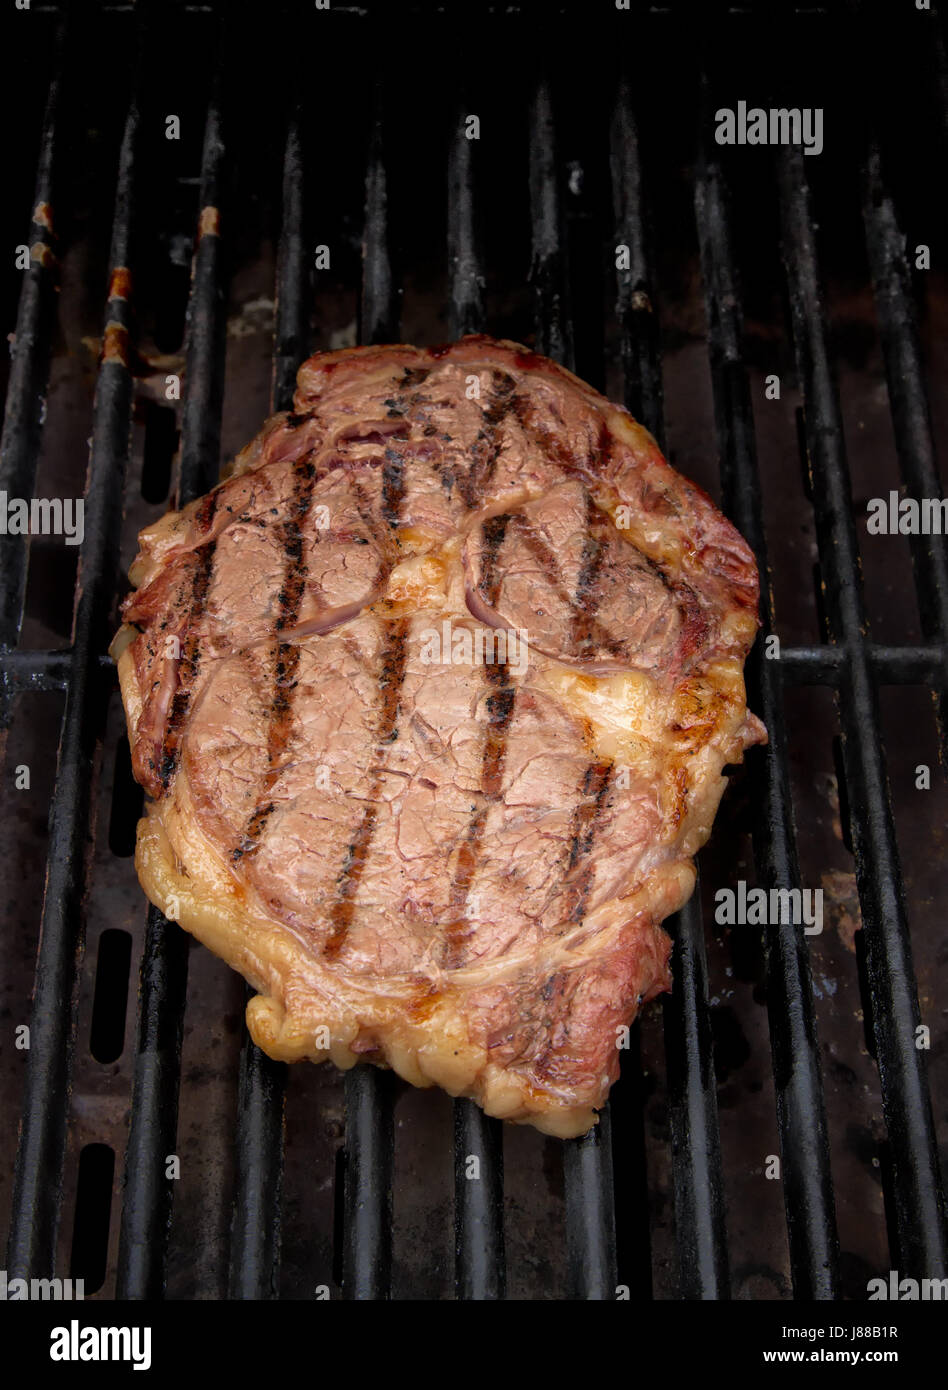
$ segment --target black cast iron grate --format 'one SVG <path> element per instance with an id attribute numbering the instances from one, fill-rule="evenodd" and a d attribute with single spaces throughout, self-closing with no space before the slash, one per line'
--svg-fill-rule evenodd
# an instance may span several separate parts
<path id="1" fill-rule="evenodd" d="M 925 641 L 917 646 L 879 646 L 868 640 L 840 410 L 829 352 L 805 159 L 794 149 L 777 152 L 783 258 L 803 400 L 803 430 L 829 638 L 824 645 L 784 648 L 779 663 L 754 655 L 748 667 L 749 702 L 770 729 L 770 744 L 751 761 L 758 881 L 767 888 L 800 886 L 784 710 L 784 685 L 826 685 L 836 690 L 846 798 L 858 876 L 867 969 L 865 1008 L 879 1070 L 892 1167 L 889 1219 L 902 1271 L 919 1278 L 946 1275 L 945 1225 L 924 1053 L 913 1042 L 920 1017 L 877 705 L 880 684 L 925 684 L 935 693 L 944 751 L 948 689 L 948 566 L 943 538 L 918 538 L 914 562 Z M 9 1275 L 48 1275 L 54 1267 L 61 1203 L 77 970 L 82 945 L 85 848 L 100 708 L 114 680 L 107 658 L 133 400 L 134 314 L 141 89 L 154 13 L 141 7 L 136 80 L 121 145 L 73 640 L 65 652 L 19 648 L 28 570 L 27 546 L 7 537 L 0 553 L 0 667 L 5 720 L 24 691 L 65 691 L 7 1263 Z M 137 1044 L 124 1176 L 116 1293 L 127 1300 L 162 1297 L 173 1188 L 161 1156 L 174 1152 L 188 971 L 186 936 L 151 909 L 141 963 Z M 673 924 L 675 989 L 664 1014 L 680 1297 L 727 1298 L 730 1282 L 702 912 L 697 894 Z M 766 929 L 768 1008 L 792 1281 L 797 1298 L 838 1297 L 838 1241 L 809 959 L 796 926 Z M 710 131 L 712 82 L 705 81 L 694 188 L 724 505 L 769 570 L 726 181 Z M 241 153 L 226 144 L 226 34 L 220 29 L 218 72 L 210 83 L 187 327 L 179 506 L 209 489 L 217 477 L 223 401 L 228 164 Z M 59 25 L 30 232 L 31 265 L 23 280 L 4 421 L 0 485 L 10 496 L 33 496 L 55 310 L 56 246 L 52 225 L 69 15 Z M 940 497 L 905 249 L 876 144 L 870 143 L 863 173 L 864 217 L 899 461 L 913 495 Z M 235 1137 L 236 1191 L 230 1254 L 230 1297 L 275 1297 L 280 1255 L 285 1068 L 270 1062 L 246 1039 L 241 1052 Z M 619 80 L 608 133 L 616 243 L 630 247 L 630 268 L 614 273 L 619 347 L 628 408 L 664 443 L 662 367 L 633 75 Z M 341 1280 L 347 1298 L 380 1299 L 390 1296 L 394 1143 L 392 1077 L 361 1066 L 347 1074 Z M 574 332 L 552 88 L 538 65 L 526 96 L 536 349 L 574 366 Z M 455 1104 L 456 1294 L 463 1299 L 498 1299 L 506 1295 L 501 1128 L 467 1101 Z M 592 1135 L 564 1146 L 568 1286 L 561 1296 L 612 1300 L 618 1284 L 614 1203 L 636 1174 L 614 1172 L 609 1109 Z M 308 350 L 304 186 L 309 175 L 299 109 L 291 99 L 284 153 L 271 402 L 274 410 L 289 406 L 297 366 Z M 463 88 L 453 118 L 447 172 L 450 337 L 489 328 L 478 221 L 488 198 L 476 142 L 465 138 Z M 390 251 L 386 142 L 399 130 L 389 91 L 378 82 L 366 170 L 360 341 L 399 340 L 400 297 Z M 774 628 L 767 585 L 761 612 L 764 633 Z M 471 1155 L 480 1158 L 480 1182 L 465 1177 Z"/>

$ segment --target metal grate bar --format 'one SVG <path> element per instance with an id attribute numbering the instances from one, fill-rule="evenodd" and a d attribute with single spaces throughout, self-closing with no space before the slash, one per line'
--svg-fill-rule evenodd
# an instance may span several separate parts
<path id="1" fill-rule="evenodd" d="M 529 117 L 529 179 L 532 238 L 531 278 L 534 290 L 534 317 L 536 350 L 571 368 L 573 363 L 572 336 L 566 296 L 566 259 L 563 249 L 562 220 L 552 100 L 548 82 L 542 77 L 533 88 Z M 592 1300 L 614 1299 L 617 1280 L 615 1222 L 609 1105 L 600 1114 L 599 1123 L 586 1136 L 564 1142 L 567 1248 L 571 1297 Z"/>
<path id="2" fill-rule="evenodd" d="M 580 1138 L 564 1141 L 563 1161 L 566 1196 L 566 1226 L 568 1269 L 568 1296 L 574 1299 L 608 1301 L 615 1299 L 617 1282 L 614 1196 L 610 1107 L 608 1103 L 599 1113 L 599 1122 L 590 1132 Z"/>
<path id="3" fill-rule="evenodd" d="M 911 685 L 933 684 L 941 681 L 946 649 L 937 643 L 927 646 L 893 646 L 867 643 L 867 654 L 876 679 L 884 685 Z M 0 652 L 0 670 L 12 691 L 64 688 L 68 677 L 70 651 L 65 649 Z M 839 647 L 819 645 L 783 647 L 777 665 L 785 682 L 790 685 L 811 684 L 833 685 L 837 682 L 844 655 Z M 114 665 L 106 653 L 99 653 L 99 663 L 103 670 L 113 671 Z"/>
<path id="4" fill-rule="evenodd" d="M 388 200 L 382 129 L 383 116 L 381 100 L 377 98 L 375 119 L 370 140 L 366 178 L 365 224 L 363 240 L 363 278 L 360 308 L 360 342 L 368 344 L 394 342 L 399 338 L 399 294 L 394 282 L 388 242 Z"/>
<path id="5" fill-rule="evenodd" d="M 392 1075 L 370 1065 L 356 1064 L 345 1076 L 346 1130 L 344 1207 L 343 1290 L 345 1298 L 370 1302 L 390 1297 L 391 1261 L 392 1173 L 394 1140 Z"/>
<path id="6" fill-rule="evenodd" d="M 284 1107 L 287 1067 L 270 1059 L 246 1036 L 242 1046 L 237 1139 L 237 1188 L 230 1254 L 230 1296 L 256 1300 L 277 1296 L 278 1288 L 284 1129 Z M 283 216 L 277 262 L 276 315 L 270 409 L 277 411 L 291 408 L 297 370 L 307 349 L 307 313 L 303 198 L 304 167 L 298 111 L 291 116 L 285 147 L 282 188 Z"/>
<path id="7" fill-rule="evenodd" d="M 500 1122 L 489 1117 L 471 1100 L 457 1099 L 454 1108 L 456 1294 L 464 1300 L 504 1299 L 506 1288 L 506 1274 L 503 1219 L 503 1142 Z M 455 130 L 448 150 L 448 203 L 447 236 L 449 283 L 449 334 L 452 339 L 484 330 L 483 274 L 475 230 L 475 201 L 473 155 L 476 143 L 466 138 L 464 127 L 466 113 L 462 101 L 458 109 Z M 468 1165 L 473 1158 L 477 1164 L 476 1176 L 472 1177 Z"/>
<path id="8" fill-rule="evenodd" d="M 462 100 L 456 113 L 456 126 L 448 149 L 448 183 L 447 238 L 449 281 L 449 333 L 452 338 L 485 331 L 486 315 L 484 301 L 484 279 L 475 212 L 475 183 L 474 152 L 477 142 L 466 138 L 464 127 L 467 110 Z"/>
<path id="9" fill-rule="evenodd" d="M 943 496 L 937 469 L 909 272 L 905 257 L 905 239 L 899 227 L 893 202 L 884 184 L 879 148 L 870 148 L 864 184 L 863 214 L 882 342 L 896 444 L 903 476 L 911 494 L 918 498 L 939 499 Z M 948 552 L 942 535 L 911 537 L 911 542 L 922 629 L 926 639 L 940 643 L 942 659 L 936 696 L 943 762 L 948 763 Z"/>
<path id="10" fill-rule="evenodd" d="M 715 1074 L 713 1064 L 704 937 L 698 886 L 690 902 L 667 924 L 674 941 L 672 964 L 676 994 L 663 1002 L 670 1109 L 680 1294 L 687 1298 L 720 1298 L 730 1296 Z M 653 289 L 647 239 L 638 132 L 628 78 L 621 78 L 611 120 L 611 169 L 617 245 L 629 246 L 629 270 L 617 271 L 617 310 L 627 406 L 661 444 L 664 439 L 663 393 L 658 322 L 653 303 Z"/>
<path id="11" fill-rule="evenodd" d="M 8 652 L 0 652 L 0 679 L 7 697 L 27 691 L 49 691 L 66 688 L 70 666 L 70 653 L 68 649 L 58 650 L 16 650 Z"/>
<path id="12" fill-rule="evenodd" d="M 192 284 L 187 313 L 186 352 L 186 389 L 182 422 L 182 441 L 177 505 L 179 509 L 211 489 L 219 479 L 226 317 L 221 238 L 221 206 L 225 149 L 223 141 L 220 108 L 222 77 L 218 70 L 207 113 L 202 159 L 200 206 L 193 259 Z"/>
<path id="13" fill-rule="evenodd" d="M 712 1032 L 709 1007 L 706 953 L 701 909 L 697 889 L 691 900 L 667 923 L 674 942 L 671 964 L 675 986 L 672 994 L 663 999 L 664 1035 L 672 1149 L 676 1236 L 680 1297 L 690 1299 L 729 1299 L 730 1289 Z"/>
<path id="14" fill-rule="evenodd" d="M 620 330 L 619 349 L 627 410 L 651 432 L 664 453 L 665 445 L 664 397 L 658 317 L 654 307 L 654 292 L 638 134 L 628 77 L 620 77 L 610 125 L 610 168 L 616 244 L 629 247 L 629 270 L 617 271 L 617 316 Z"/>
<path id="15" fill-rule="evenodd" d="M 934 56 L 935 83 L 938 93 L 938 102 L 941 130 L 942 151 L 948 150 L 948 54 L 946 48 L 943 26 L 943 15 L 937 7 L 921 13 L 918 18 L 928 31 L 920 42 L 920 47 L 930 46 Z"/>
<path id="16" fill-rule="evenodd" d="M 504 1298 L 506 1291 L 506 1271 L 503 1220 L 503 1144 L 500 1122 L 487 1116 L 473 1101 L 458 1099 L 454 1107 L 455 1242 L 456 1254 L 456 1295 L 461 1300 L 495 1300 Z M 473 1178 L 467 1167 L 472 1159 L 476 1159 L 479 1168 Z"/>
<path id="17" fill-rule="evenodd" d="M 818 1040 L 814 1013 L 809 957 L 799 926 L 772 922 L 766 931 L 767 997 L 792 1280 L 795 1298 L 831 1299 L 837 1296 L 838 1246 Z M 750 392 L 742 357 L 743 322 L 730 237 L 728 198 L 721 169 L 705 145 L 699 158 L 695 199 L 707 309 L 712 379 L 725 505 L 755 553 L 763 581 L 759 612 L 764 632 L 773 632 L 774 621 Z M 792 806 L 779 664 L 761 658 L 759 643 L 748 668 L 748 685 L 770 735 L 766 749 L 754 755 L 755 789 L 754 804 L 764 812 L 754 818 L 755 855 L 762 887 L 798 888 L 800 883 Z"/>
<path id="18" fill-rule="evenodd" d="M 933 645 L 929 647 L 868 645 L 867 655 L 876 679 L 884 684 L 922 684 L 943 681 L 946 661 L 946 648 Z"/>
<path id="19" fill-rule="evenodd" d="M 60 116 L 63 60 L 65 51 L 67 18 L 58 27 L 55 42 L 53 73 L 45 108 L 29 238 L 31 251 L 29 270 L 25 272 L 21 287 L 0 447 L 0 487 L 8 497 L 32 498 L 33 494 L 49 367 L 50 342 L 55 315 L 58 261 L 54 251 L 53 214 L 56 136 Z M 0 549 L 0 651 L 15 647 L 22 623 L 29 554 L 25 541 L 6 536 Z"/>
<path id="20" fill-rule="evenodd" d="M 139 1026 L 125 1176 L 117 1288 L 119 1297 L 138 1299 L 162 1297 L 164 1286 L 165 1255 L 174 1180 L 165 1176 L 165 1157 L 174 1150 L 177 1120 L 181 1041 L 186 1003 L 188 941 L 182 929 L 153 908 L 148 911 L 140 981 Z M 220 79 L 218 74 L 209 103 L 202 156 L 200 204 L 187 323 L 185 401 L 177 504 L 180 508 L 206 491 L 218 480 L 225 319 L 220 260 L 220 193 L 224 154 L 219 111 Z"/>
<path id="21" fill-rule="evenodd" d="M 166 1176 L 166 1157 L 175 1153 L 185 999 L 187 990 L 189 938 L 152 906 L 148 910 L 139 982 L 138 1029 L 128 1139 L 126 1146 L 116 1288 L 116 1298 L 126 1300 L 160 1299 L 164 1292 L 166 1248 L 173 1200 L 173 1180 Z"/>
<path id="22" fill-rule="evenodd" d="M 877 682 L 891 685 L 936 683 L 942 680 L 945 663 L 945 648 L 933 644 L 927 647 L 874 645 L 866 642 L 867 657 Z M 837 685 L 845 660 L 845 653 L 839 646 L 783 647 L 778 665 L 786 683 L 793 685 L 806 684 Z"/>
<path id="23" fill-rule="evenodd" d="M 567 274 L 566 259 L 563 249 L 562 216 L 552 100 L 548 82 L 542 78 L 534 87 L 529 110 L 529 186 L 532 233 L 532 253 L 530 277 L 534 298 L 534 320 L 537 351 L 572 369 L 573 363 L 573 346 L 566 294 Z"/>
<path id="24" fill-rule="evenodd" d="M 284 1133 L 285 1064 L 272 1061 L 246 1036 L 240 1056 L 236 1145 L 236 1196 L 231 1238 L 229 1296 L 234 1299 L 257 1300 L 278 1297 Z"/>
<path id="25" fill-rule="evenodd" d="M 796 356 L 803 390 L 805 432 L 830 635 L 843 650 L 838 699 L 843 758 L 862 915 L 870 999 L 865 1001 L 875 1042 L 892 1163 L 898 1267 L 911 1277 L 942 1277 L 947 1269 L 944 1208 L 937 1165 L 925 1056 L 914 1044 L 920 1017 L 871 664 L 866 645 L 858 550 L 839 405 L 829 359 L 808 187 L 800 149 L 786 149 L 778 158 L 784 260 L 790 297 Z"/>
<path id="26" fill-rule="evenodd" d="M 92 440 L 84 516 L 85 521 L 65 705 L 50 818 L 48 864 L 36 974 L 7 1264 L 20 1277 L 49 1277 L 53 1271 L 62 1193 L 68 1091 L 73 1047 L 75 991 L 84 933 L 82 902 L 94 756 L 105 700 L 98 655 L 107 640 L 107 626 L 117 577 L 123 482 L 129 456 L 133 383 L 129 367 L 130 315 L 127 276 L 132 219 L 132 169 L 138 114 L 134 101 L 127 119 L 121 151 L 111 247 L 111 276 L 105 318 L 104 343 L 95 396 Z"/>
<path id="27" fill-rule="evenodd" d="M 307 272 L 304 227 L 304 158 L 300 126 L 301 112 L 297 108 L 290 117 L 284 157 L 282 191 L 283 218 L 278 253 L 276 296 L 276 319 L 271 404 L 274 411 L 291 409 L 298 369 L 309 348 L 309 317 L 306 293 Z"/>
<path id="28" fill-rule="evenodd" d="M 343 1255 L 343 1291 L 346 1298 L 357 1300 L 381 1300 L 390 1297 L 392 1181 L 394 1148 L 393 1075 L 370 1065 L 357 1065 L 345 1074 L 346 1118 Z M 365 218 L 363 241 L 363 279 L 360 312 L 360 339 L 364 344 L 398 341 L 398 298 L 389 257 L 386 176 L 382 138 L 383 125 L 381 99 L 378 95 L 367 163 Z"/>

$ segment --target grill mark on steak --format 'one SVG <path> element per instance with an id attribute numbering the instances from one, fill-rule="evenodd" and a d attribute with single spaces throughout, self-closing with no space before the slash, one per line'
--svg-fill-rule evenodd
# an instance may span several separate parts
<path id="1" fill-rule="evenodd" d="M 394 544 L 388 539 L 379 535 L 379 529 L 373 509 L 373 503 L 358 478 L 352 477 L 351 484 L 356 500 L 356 509 L 369 535 L 378 535 L 383 548 L 372 589 L 376 592 L 383 586 L 394 567 L 396 556 Z"/>
<path id="2" fill-rule="evenodd" d="M 279 610 L 274 627 L 277 637 L 274 656 L 274 689 L 269 714 L 267 737 L 267 771 L 257 803 L 240 842 L 230 853 L 233 863 L 258 851 L 263 830 L 275 807 L 271 794 L 281 771 L 281 759 L 287 748 L 292 726 L 292 699 L 296 684 L 301 649 L 297 643 L 282 640 L 279 635 L 296 625 L 308 576 L 308 568 L 303 557 L 303 528 L 312 503 L 317 473 L 310 453 L 293 463 L 294 489 L 290 515 L 281 527 L 281 538 L 284 550 L 284 575 L 278 598 Z"/>
<path id="3" fill-rule="evenodd" d="M 446 924 L 442 963 L 446 969 L 458 968 L 465 960 L 467 928 L 464 911 L 476 870 L 489 808 L 500 799 L 509 728 L 515 705 L 516 688 L 510 683 L 507 663 L 485 664 L 487 681 L 492 688 L 487 700 L 488 721 L 481 765 L 481 793 L 485 801 L 474 813 L 453 874 L 450 893 L 451 920 Z M 491 603 L 496 601 L 500 580 L 496 572 L 499 553 L 511 518 L 505 513 L 484 521 L 483 581 Z"/>
<path id="4" fill-rule="evenodd" d="M 356 499 L 356 508 L 363 523 L 370 534 L 374 533 L 377 529 L 372 500 L 367 494 L 362 482 L 354 475 L 351 480 L 351 486 Z"/>
<path id="5" fill-rule="evenodd" d="M 571 639 L 574 647 L 581 652 L 589 649 L 593 642 L 593 629 L 596 624 L 595 613 L 600 597 L 597 587 L 597 582 L 605 554 L 605 545 L 592 534 L 592 524 L 594 517 L 594 504 L 588 490 L 583 488 L 586 517 L 586 525 L 580 569 L 572 604 L 572 625 Z"/>
<path id="6" fill-rule="evenodd" d="M 423 367 L 416 368 L 406 367 L 399 382 L 399 386 L 403 389 L 420 385 L 425 382 L 430 374 L 431 368 Z"/>
<path id="7" fill-rule="evenodd" d="M 344 945 L 354 914 L 354 900 L 373 838 L 378 812 L 378 800 L 381 789 L 381 771 L 377 770 L 371 782 L 363 815 L 349 848 L 337 881 L 339 896 L 330 911 L 330 932 L 324 948 L 325 958 L 336 959 Z M 400 690 L 405 677 L 407 620 L 402 619 L 392 627 L 383 653 L 380 683 L 382 698 L 375 741 L 380 749 L 396 737 Z M 405 466 L 403 457 L 390 447 L 385 447 L 380 510 L 391 531 L 398 526 L 404 499 Z M 385 583 L 398 558 L 396 538 L 385 538 L 373 588 L 377 590 Z M 352 481 L 358 512 L 370 535 L 378 532 L 372 502 L 356 477 Z M 401 418 L 416 406 L 419 398 L 416 393 L 406 404 L 403 397 L 390 397 L 385 402 L 390 417 Z M 428 376 L 428 369 L 406 369 L 401 386 L 420 384 Z"/>
<path id="8" fill-rule="evenodd" d="M 557 1047 L 562 1045 L 562 1039 L 558 1038 L 554 1041 L 555 1020 L 567 1016 L 570 978 L 568 971 L 558 971 L 547 979 L 540 991 L 541 998 L 547 1006 L 541 1023 L 547 1032 L 548 1041 L 541 1047 L 534 1060 L 534 1066 L 537 1076 L 550 1081 L 555 1071 L 555 1052 Z M 560 1025 L 568 1037 L 568 1025 Z"/>
<path id="9" fill-rule="evenodd" d="M 355 910 L 354 898 L 365 867 L 377 819 L 382 780 L 382 769 L 380 764 L 373 774 L 364 811 L 337 879 L 338 896 L 329 913 L 330 932 L 324 948 L 325 957 L 332 959 L 338 956 L 346 940 Z M 407 637 L 410 620 L 402 617 L 390 625 L 382 656 L 379 684 L 381 696 L 376 725 L 375 741 L 380 763 L 384 748 L 396 738 L 401 693 L 407 666 Z"/>
<path id="10" fill-rule="evenodd" d="M 459 476 L 457 480 L 462 499 L 470 511 L 477 508 L 484 490 L 492 479 L 500 449 L 499 429 L 503 421 L 512 410 L 516 410 L 516 380 L 505 372 L 495 370 L 491 394 L 482 410 L 485 427 L 478 435 L 478 441 L 486 443 L 486 457 L 482 460 L 476 449 L 466 475 Z"/>
<path id="11" fill-rule="evenodd" d="M 612 776 L 613 760 L 596 759 L 587 766 L 582 787 L 582 797 L 574 809 L 571 831 L 571 844 L 566 869 L 567 880 L 582 861 L 587 859 L 591 852 Z M 594 503 L 588 490 L 584 489 L 586 513 L 586 529 L 583 555 L 572 603 L 574 619 L 574 637 L 578 631 L 582 636 L 594 620 L 593 611 L 589 606 L 596 577 L 601 563 L 604 548 L 591 533 Z M 567 886 L 564 917 L 570 925 L 579 924 L 583 918 L 593 876 L 592 866 L 585 864 L 575 881 Z"/>
<path id="12" fill-rule="evenodd" d="M 567 878 L 590 855 L 611 781 L 613 766 L 612 760 L 596 760 L 588 766 L 584 775 L 582 798 L 575 807 L 571 831 L 571 845 L 566 867 Z M 587 864 L 567 890 L 568 907 L 565 914 L 566 920 L 571 926 L 582 922 L 592 877 L 592 869 Z"/>
<path id="13" fill-rule="evenodd" d="M 514 709 L 516 690 L 508 681 L 508 672 L 505 664 L 487 665 L 488 680 L 494 688 L 487 699 L 488 719 L 481 769 L 481 794 L 485 802 L 476 809 L 463 844 L 460 850 L 452 879 L 450 894 L 451 919 L 445 926 L 445 939 L 442 963 L 448 969 L 458 968 L 465 961 L 467 928 L 463 914 L 477 868 L 487 816 L 491 806 L 501 799 L 503 774 L 509 728 Z"/>
<path id="14" fill-rule="evenodd" d="M 505 417 L 514 406 L 514 397 L 516 389 L 516 380 L 507 373 L 502 371 L 495 371 L 494 376 L 494 383 L 490 402 L 484 411 L 484 419 L 492 429 L 496 429 Z"/>
<path id="15" fill-rule="evenodd" d="M 582 788 L 583 796 L 574 809 L 572 825 L 572 839 L 566 872 L 567 876 L 590 855 L 611 781 L 614 764 L 610 761 L 594 761 L 586 769 Z M 566 887 L 565 908 L 557 936 L 582 922 L 593 878 L 593 866 L 584 862 L 579 873 Z M 547 1025 L 546 1041 L 536 1056 L 534 1065 L 538 1076 L 551 1079 L 556 1070 L 556 1052 L 563 1043 L 552 1026 Z M 562 999 L 570 982 L 569 972 L 560 971 L 549 978 L 540 993 L 550 1005 L 550 1020 L 566 1010 L 557 1010 L 554 1000 Z"/>
<path id="16" fill-rule="evenodd" d="M 626 652 L 625 644 L 596 613 L 603 599 L 602 570 L 608 556 L 608 544 L 593 533 L 595 520 L 606 524 L 607 513 L 601 515 L 590 490 L 583 484 L 586 521 L 576 592 L 571 594 L 564 585 L 558 556 L 545 535 L 526 514 L 514 511 L 511 518 L 524 545 L 540 568 L 543 578 L 552 589 L 557 599 L 570 610 L 568 648 L 574 658 L 587 657 L 597 646 L 614 658 L 622 659 Z M 660 583 L 678 610 L 681 626 L 677 661 L 668 669 L 676 678 L 689 667 L 692 654 L 702 647 L 708 633 L 708 621 L 694 588 L 680 577 L 669 575 L 666 566 L 643 551 L 636 550 L 635 561 Z M 486 599 L 482 577 L 476 584 L 476 590 Z M 543 644 L 537 641 L 537 650 L 544 651 Z"/>
<path id="17" fill-rule="evenodd" d="M 403 458 L 392 448 L 386 448 L 384 454 L 385 461 L 382 472 L 382 496 L 381 509 L 382 515 L 390 528 L 398 526 L 401 504 L 403 499 L 405 466 Z"/>
<path id="18" fill-rule="evenodd" d="M 609 788 L 614 764 L 612 760 L 596 759 L 589 764 L 584 775 L 581 798 L 575 806 L 572 819 L 570 848 L 565 868 L 566 889 L 561 917 L 561 932 L 582 922 L 593 878 L 592 865 L 581 863 L 590 856 Z M 582 560 L 571 605 L 574 643 L 591 642 L 591 630 L 596 624 L 593 605 L 596 579 L 602 562 L 604 547 L 592 534 L 592 523 L 595 515 L 593 498 L 584 487 L 586 523 Z M 539 1065 L 542 1070 L 542 1056 Z"/>
<path id="19" fill-rule="evenodd" d="M 586 642 L 597 641 L 602 648 L 614 656 L 622 652 L 622 643 L 595 615 L 594 609 L 587 604 L 581 606 L 581 598 L 588 594 L 601 560 L 602 547 L 589 534 L 589 512 L 587 508 L 587 530 L 584 542 L 584 554 L 576 594 L 570 594 L 563 581 L 556 555 L 545 538 L 522 513 L 515 513 L 514 520 L 530 552 L 541 567 L 546 578 L 554 589 L 558 598 L 569 606 L 571 611 L 571 630 L 574 636 L 578 628 L 584 633 Z M 587 554 L 591 555 L 591 546 L 597 549 L 595 569 L 587 564 Z M 584 569 L 588 571 L 584 579 Z"/>
<path id="20" fill-rule="evenodd" d="M 180 760 L 180 745 L 201 660 L 201 640 L 200 629 L 213 574 L 216 541 L 215 537 L 194 549 L 194 568 L 186 629 L 187 635 L 178 670 L 178 686 L 172 699 L 167 723 L 163 734 L 158 781 L 166 792 Z M 198 513 L 199 523 L 205 532 L 210 527 L 220 493 L 212 490 L 203 501 Z"/>
<path id="21" fill-rule="evenodd" d="M 615 440 L 607 420 L 602 419 L 599 426 L 594 460 L 591 460 L 600 476 L 610 476 L 610 467 L 613 457 Z"/>
<path id="22" fill-rule="evenodd" d="M 195 519 L 198 530 L 205 535 L 210 528 L 216 509 L 218 497 L 217 491 L 215 490 L 204 496 L 197 510 Z"/>

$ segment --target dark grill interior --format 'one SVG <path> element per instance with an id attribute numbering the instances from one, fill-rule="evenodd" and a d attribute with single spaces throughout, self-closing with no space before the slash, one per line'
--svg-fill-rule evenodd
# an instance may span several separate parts
<path id="1" fill-rule="evenodd" d="M 1 540 L 0 611 L 6 862 L 0 1097 L 21 1124 L 0 1149 L 0 1207 L 9 1220 L 8 1275 L 85 1277 L 88 1293 L 121 1298 L 584 1298 L 866 1298 L 866 1279 L 892 1269 L 919 1279 L 948 1275 L 938 1137 L 945 1141 L 948 1083 L 943 1011 L 948 651 L 948 553 L 944 536 L 867 537 L 864 502 L 871 496 L 941 497 L 935 448 L 948 429 L 944 400 L 925 386 L 946 370 L 945 207 L 937 197 L 948 152 L 945 50 L 940 18 L 905 7 L 635 5 L 631 12 L 463 6 L 463 16 L 391 7 L 148 5 L 37 6 L 15 16 L 15 58 L 30 80 L 3 95 L 20 138 L 11 153 L 3 246 L 31 246 L 29 270 L 5 269 L 2 304 L 10 340 L 0 486 L 11 497 L 80 496 L 91 442 L 79 581 L 72 613 L 76 552 L 55 537 Z M 681 470 L 719 499 L 772 577 L 761 605 L 762 633 L 780 635 L 779 661 L 756 648 L 747 670 L 749 703 L 771 735 L 733 780 L 701 864 L 701 889 L 673 923 L 675 992 L 638 1021 L 610 1104 L 592 1135 L 566 1144 L 486 1119 L 472 1103 L 412 1090 L 381 1070 L 274 1065 L 245 1038 L 243 982 L 143 901 L 130 858 L 140 808 L 108 646 L 140 527 L 206 491 L 270 410 L 290 405 L 296 369 L 309 350 L 361 342 L 435 342 L 481 330 L 531 343 L 630 407 Z M 714 923 L 714 891 L 743 877 L 763 887 L 825 887 L 825 934 L 805 939 L 794 925 L 724 930 Z M 716 146 L 714 111 L 737 103 L 825 107 L 825 153 Z M 918 243 L 932 246 L 932 271 L 914 268 Z M 480 140 L 465 138 L 468 114 L 481 117 Z"/>

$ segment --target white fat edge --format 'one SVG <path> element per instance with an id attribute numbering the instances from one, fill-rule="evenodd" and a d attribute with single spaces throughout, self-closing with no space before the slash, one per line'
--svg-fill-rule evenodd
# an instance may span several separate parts
<path id="1" fill-rule="evenodd" d="M 143 712 L 144 703 L 131 646 L 140 634 L 138 630 L 130 625 L 123 624 L 113 641 L 110 651 L 117 668 L 121 694 L 126 715 L 127 727 L 133 739 Z"/>
<path id="2" fill-rule="evenodd" d="M 606 760 L 636 768 L 651 764 L 669 717 L 669 700 L 652 676 L 642 671 L 627 670 L 610 675 L 590 675 L 553 663 L 544 665 L 533 672 L 533 684 L 547 691 L 564 704 L 572 716 L 588 719 L 592 730 L 595 754 Z"/>
<path id="3" fill-rule="evenodd" d="M 461 536 L 454 535 L 436 550 L 408 557 L 392 569 L 382 596 L 387 601 L 395 603 L 412 603 L 412 613 L 422 615 L 427 609 L 469 615 L 465 600 L 464 577 L 461 561 Z M 414 541 L 425 539 L 425 533 L 418 527 L 398 533 L 402 538 Z"/>

